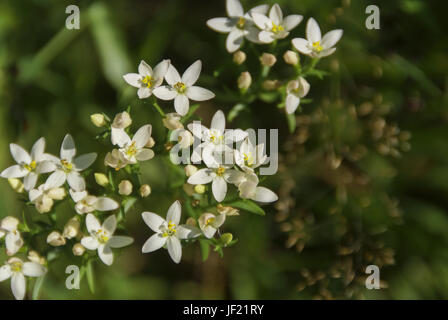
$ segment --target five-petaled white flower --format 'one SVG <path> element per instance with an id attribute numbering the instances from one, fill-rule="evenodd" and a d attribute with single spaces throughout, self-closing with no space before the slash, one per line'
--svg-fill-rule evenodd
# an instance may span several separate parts
<path id="1" fill-rule="evenodd" d="M 335 49 L 334 46 L 339 41 L 342 36 L 343 32 L 341 29 L 333 30 L 327 33 L 322 37 L 320 28 L 314 18 L 310 18 L 307 23 L 306 31 L 306 35 L 307 39 L 300 38 L 296 38 L 292 40 L 292 44 L 297 50 L 303 54 L 310 56 L 314 58 L 321 58 L 330 55 L 336 51 L 336 47 Z"/>
<path id="2" fill-rule="evenodd" d="M 144 125 L 135 133 L 132 139 L 129 136 L 123 129 L 112 128 L 112 143 L 120 147 L 119 151 L 122 155 L 126 162 L 130 164 L 135 164 L 139 161 L 146 161 L 152 159 L 154 156 L 154 152 L 150 149 L 145 147 L 147 144 L 151 137 L 152 125 Z"/>
<path id="3" fill-rule="evenodd" d="M 81 244 L 89 250 L 97 250 L 99 258 L 108 266 L 112 265 L 114 257 L 111 248 L 121 248 L 129 245 L 133 243 L 133 238 L 126 236 L 113 236 L 116 228 L 116 219 L 115 215 L 112 215 L 107 218 L 101 226 L 99 221 L 93 214 L 89 213 L 86 218 L 86 226 L 90 236 L 83 237 L 81 240 Z"/>
<path id="4" fill-rule="evenodd" d="M 239 196 L 243 199 L 250 199 L 259 202 L 264 203 L 268 203 L 273 202 L 278 200 L 278 196 L 274 192 L 267 188 L 258 186 L 259 181 L 258 177 L 255 173 L 248 171 L 244 172 L 239 172 L 239 175 L 235 175 L 233 180 L 239 191 Z"/>
<path id="5" fill-rule="evenodd" d="M 155 89 L 153 92 L 156 97 L 163 100 L 174 100 L 174 105 L 176 112 L 182 116 L 187 115 L 189 108 L 189 99 L 196 101 L 203 101 L 211 99 L 215 97 L 214 93 L 208 90 L 198 86 L 194 86 L 199 77 L 202 66 L 201 60 L 197 60 L 187 69 L 181 77 L 176 68 L 172 65 L 170 65 L 166 74 L 165 79 L 169 86 L 161 86 Z"/>
<path id="6" fill-rule="evenodd" d="M 119 208 L 119 204 L 114 200 L 110 198 L 106 197 L 98 197 L 90 195 L 85 191 L 77 192 L 73 190 L 70 190 L 70 194 L 72 198 L 75 203 L 75 209 L 78 214 L 82 214 L 89 213 L 96 211 L 111 211 L 115 210 Z"/>
<path id="7" fill-rule="evenodd" d="M 217 216 L 213 214 L 209 213 L 204 213 L 199 217 L 198 222 L 199 225 L 205 236 L 205 237 L 210 238 L 209 239 L 213 237 L 217 231 L 224 223 L 226 218 L 226 214 L 221 214 Z"/>
<path id="8" fill-rule="evenodd" d="M 262 5 L 252 8 L 248 13 L 244 13 L 244 10 L 239 0 L 226 0 L 226 6 L 228 17 L 222 17 L 210 19 L 207 22 L 208 27 L 218 32 L 225 33 L 229 33 L 226 40 L 226 48 L 229 53 L 232 53 L 238 50 L 241 46 L 245 38 L 254 43 L 260 43 L 258 35 L 260 31 L 253 22 L 252 15 L 254 13 L 266 14 L 268 10 L 268 5 Z"/>
<path id="9" fill-rule="evenodd" d="M 245 171 L 253 172 L 257 168 L 262 165 L 266 163 L 267 157 L 264 151 L 264 144 L 260 144 L 256 146 L 253 145 L 249 138 L 246 138 L 241 145 L 239 149 L 234 151 L 235 158 L 235 162 L 239 167 Z"/>
<path id="10" fill-rule="evenodd" d="M 257 13 L 255 12 L 251 14 L 255 23 L 262 31 L 258 35 L 260 41 L 264 43 L 270 43 L 277 39 L 282 39 L 286 38 L 289 34 L 289 32 L 293 29 L 302 21 L 303 17 L 302 15 L 290 15 L 284 18 L 281 8 L 278 4 L 274 4 L 269 12 L 269 17 L 263 14 Z"/>
<path id="11" fill-rule="evenodd" d="M 305 78 L 301 77 L 297 77 L 299 79 L 288 82 L 286 89 L 287 94 L 286 101 L 286 113 L 290 114 L 294 113 L 298 107 L 300 103 L 300 99 L 306 96 L 310 89 L 310 85 Z"/>
<path id="12" fill-rule="evenodd" d="M 146 62 L 142 60 L 138 68 L 138 73 L 129 73 L 123 76 L 124 80 L 129 84 L 134 87 L 138 88 L 137 94 L 140 99 L 142 99 L 150 97 L 154 89 L 160 86 L 162 83 L 170 64 L 170 60 L 164 60 L 157 65 L 153 70 Z"/>
<path id="13" fill-rule="evenodd" d="M 8 260 L 6 264 L 0 267 L 0 281 L 3 281 L 7 279 L 11 278 L 11 289 L 15 299 L 19 300 L 23 300 L 25 296 L 26 290 L 26 281 L 25 276 L 32 277 L 39 277 L 45 274 L 47 270 L 44 266 L 35 262 L 23 262 L 20 258 L 13 257 Z"/>
<path id="14" fill-rule="evenodd" d="M 53 157 L 53 161 L 58 165 L 56 171 L 49 176 L 46 182 L 47 186 L 60 187 L 67 181 L 70 187 L 76 191 L 83 191 L 85 188 L 85 179 L 81 176 L 80 172 L 88 168 L 96 160 L 97 154 L 93 153 L 86 154 L 75 158 L 76 152 L 75 142 L 70 134 L 67 134 L 63 141 L 60 152 L 60 159 Z"/>
<path id="15" fill-rule="evenodd" d="M 150 212 L 143 212 L 142 217 L 146 224 L 156 233 L 149 238 L 142 247 L 142 252 L 147 253 L 155 251 L 166 245 L 170 256 L 175 263 L 179 263 L 182 255 L 182 248 L 180 240 L 193 238 L 199 236 L 200 232 L 193 227 L 185 225 L 179 225 L 181 214 L 181 206 L 179 201 L 175 201 L 168 210 L 166 220 L 154 213 Z"/>
<path id="16" fill-rule="evenodd" d="M 54 171 L 57 167 L 49 160 L 50 156 L 44 153 L 45 145 L 45 138 L 39 138 L 33 146 L 30 154 L 20 146 L 16 144 L 10 144 L 10 152 L 17 164 L 6 169 L 1 173 L 1 177 L 6 178 L 24 178 L 24 188 L 28 191 L 35 187 L 39 174 L 48 173 Z"/>
<path id="17" fill-rule="evenodd" d="M 17 228 L 18 228 L 19 220 L 14 217 L 8 216 L 3 218 L 0 224 L 0 238 L 3 238 L 6 234 L 5 240 L 6 252 L 9 256 L 13 255 L 18 252 L 18 251 L 23 245 L 23 240 L 20 233 Z"/>

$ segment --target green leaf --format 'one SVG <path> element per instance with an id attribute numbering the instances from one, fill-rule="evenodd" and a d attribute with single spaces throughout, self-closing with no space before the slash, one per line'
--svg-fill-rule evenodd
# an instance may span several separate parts
<path id="1" fill-rule="evenodd" d="M 34 284 L 32 295 L 32 300 L 38 300 L 39 298 L 40 292 L 42 288 L 43 282 L 44 284 L 45 275 L 44 275 L 37 278 Z"/>
<path id="2" fill-rule="evenodd" d="M 256 214 L 264 216 L 265 215 L 265 211 L 253 201 L 246 199 L 242 200 L 237 200 L 228 204 L 230 206 L 247 211 Z"/>
<path id="3" fill-rule="evenodd" d="M 204 262 L 208 259 L 210 251 L 210 246 L 208 241 L 206 240 L 199 240 L 201 251 L 202 261 Z"/>
<path id="4" fill-rule="evenodd" d="M 87 263 L 86 270 L 86 274 L 89 290 L 92 292 L 90 293 L 94 293 L 95 289 L 94 280 L 94 274 L 93 269 L 92 260 L 89 260 Z"/>
<path id="5" fill-rule="evenodd" d="M 124 200 L 123 200 L 122 204 L 124 211 L 124 213 L 126 213 L 130 210 L 137 200 L 137 198 L 135 197 L 129 197 Z"/>
<path id="6" fill-rule="evenodd" d="M 236 104 L 230 111 L 227 118 L 229 122 L 230 122 L 239 115 L 240 112 L 246 109 L 247 106 L 244 104 L 238 103 L 240 104 Z"/>
<path id="7" fill-rule="evenodd" d="M 290 133 L 293 133 L 295 131 L 296 127 L 296 119 L 295 114 L 286 114 L 287 118 L 288 126 Z"/>

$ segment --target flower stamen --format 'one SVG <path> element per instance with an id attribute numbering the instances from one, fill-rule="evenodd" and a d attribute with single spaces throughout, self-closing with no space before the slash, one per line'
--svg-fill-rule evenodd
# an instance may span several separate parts
<path id="1" fill-rule="evenodd" d="M 185 84 L 181 82 L 177 82 L 174 86 L 174 88 L 177 92 L 181 94 L 185 93 L 186 89 L 187 89 Z"/>

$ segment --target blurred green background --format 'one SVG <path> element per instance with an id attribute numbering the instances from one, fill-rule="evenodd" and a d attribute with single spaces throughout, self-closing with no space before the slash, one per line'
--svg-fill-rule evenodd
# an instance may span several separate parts
<path id="1" fill-rule="evenodd" d="M 338 28 L 345 29 L 336 54 L 325 59 L 319 67 L 332 73 L 323 80 L 311 79 L 310 104 L 304 105 L 302 113 L 297 113 L 297 130 L 289 135 L 284 114 L 274 105 L 259 100 L 229 125 L 244 128 L 280 128 L 280 172 L 264 182 L 280 195 L 278 203 L 265 207 L 266 217 L 244 213 L 226 223 L 225 230 L 233 233 L 240 242 L 226 250 L 223 260 L 215 252 L 203 263 L 198 245 L 185 247 L 181 265 L 172 264 L 165 249 L 143 256 L 139 250 L 151 233 L 141 220 L 140 211 L 150 210 L 163 215 L 176 196 L 168 189 L 169 171 L 157 158 L 142 165 L 143 180 L 151 185 L 153 193 L 128 215 L 126 223 L 136 240 L 134 245 L 120 251 L 112 267 L 96 263 L 96 293 L 90 293 L 84 279 L 79 290 L 66 290 L 65 285 L 65 266 L 80 263 L 69 251 L 52 264 L 41 294 L 42 299 L 322 299 L 417 299 L 448 298 L 448 108 L 448 44 L 446 8 L 441 1 L 405 0 L 388 1 L 310 0 L 278 0 L 286 14 L 302 14 L 305 18 L 288 39 L 304 35 L 306 18 L 315 17 L 324 32 Z M 80 153 L 96 151 L 100 154 L 94 171 L 104 171 L 103 158 L 111 147 L 94 139 L 99 130 L 90 123 L 89 115 L 102 111 L 112 116 L 131 104 L 135 127 L 152 122 L 155 142 L 164 138 L 165 132 L 157 113 L 147 102 L 136 99 L 134 90 L 121 79 L 123 74 L 135 71 L 142 58 L 152 65 L 167 57 L 181 72 L 198 58 L 204 62 L 199 84 L 217 93 L 216 99 L 202 103 L 198 112 L 207 122 L 219 107 L 227 113 L 233 106 L 223 88 L 236 89 L 236 79 L 242 70 L 231 64 L 232 56 L 225 51 L 225 37 L 205 27 L 208 18 L 225 16 L 225 1 L 176 0 L 106 1 L 75 1 L 81 11 L 81 30 L 67 30 L 65 8 L 72 2 L 57 0 L 2 0 L 0 6 L 0 169 L 13 164 L 7 144 L 14 141 L 27 149 L 41 136 L 47 137 L 47 151 L 57 154 L 64 135 L 69 131 L 74 137 Z M 24 206 L 5 180 L 0 182 L 0 216 L 21 215 Z M 369 263 L 381 266 L 382 290 L 366 290 L 364 284 L 365 268 Z M 376 3 L 381 9 L 381 30 L 367 30 L 365 7 Z M 0 298 L 12 299 L 8 280 L 0 284 Z M 75 213 L 65 203 L 57 210 L 66 220 Z M 231 66 L 219 79 L 212 74 L 224 64 Z M 262 2 L 242 0 L 245 10 Z M 39 214 L 27 206 L 24 211 L 29 216 Z M 172 105 L 167 103 L 164 110 L 172 113 Z"/>

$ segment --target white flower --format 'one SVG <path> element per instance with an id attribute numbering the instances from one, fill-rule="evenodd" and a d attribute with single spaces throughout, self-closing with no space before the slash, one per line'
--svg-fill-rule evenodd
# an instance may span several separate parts
<path id="1" fill-rule="evenodd" d="M 36 189 L 31 190 L 29 193 L 29 198 L 31 202 L 35 205 L 38 212 L 41 213 L 45 213 L 50 212 L 53 206 L 55 200 L 61 200 L 65 198 L 66 194 L 65 189 L 60 187 L 55 187 L 46 183 L 41 185 Z"/>
<path id="2" fill-rule="evenodd" d="M 295 80 L 288 82 L 286 90 L 287 94 L 286 101 L 286 113 L 290 114 L 294 113 L 298 107 L 300 103 L 300 99 L 306 96 L 310 89 L 310 85 L 305 78 L 301 77 Z"/>
<path id="3" fill-rule="evenodd" d="M 213 214 L 209 213 L 204 213 L 199 217 L 198 221 L 200 228 L 203 232 L 206 237 L 208 238 L 212 238 L 219 228 L 220 227 L 224 224 L 226 216 L 225 214 L 221 214 L 217 216 Z"/>
<path id="4" fill-rule="evenodd" d="M 146 161 L 151 159 L 154 157 L 154 153 L 151 149 L 145 148 L 146 144 L 147 144 L 151 137 L 152 125 L 144 125 L 136 132 L 132 139 L 129 136 L 123 129 L 116 129 L 112 128 L 112 143 L 119 146 L 121 148 L 119 150 L 126 162 L 130 164 L 135 164 L 139 161 Z M 120 164 L 123 161 L 119 161 Z"/>
<path id="5" fill-rule="evenodd" d="M 84 237 L 80 240 L 82 245 L 89 250 L 97 250 L 99 258 L 107 265 L 112 265 L 113 261 L 113 253 L 111 248 L 121 248 L 129 245 L 133 243 L 133 238 L 126 236 L 113 236 L 116 228 L 116 219 L 115 215 L 112 215 L 107 218 L 101 226 L 99 221 L 93 214 L 89 213 L 86 218 L 86 227 L 91 236 Z"/>
<path id="6" fill-rule="evenodd" d="M 122 112 L 117 114 L 114 119 L 111 126 L 114 128 L 119 129 L 124 129 L 128 127 L 132 124 L 132 120 L 128 112 L 124 111 Z"/>
<path id="7" fill-rule="evenodd" d="M 162 120 L 163 124 L 166 128 L 170 130 L 183 129 L 184 127 L 180 120 L 181 120 L 181 116 L 177 113 L 168 113 L 164 119 Z"/>
<path id="8" fill-rule="evenodd" d="M 183 129 L 177 129 L 173 131 L 172 132 L 170 138 L 171 141 L 175 141 L 177 140 L 179 145 L 181 149 L 189 148 L 193 143 L 194 142 L 194 138 L 190 131 Z"/>
<path id="9" fill-rule="evenodd" d="M 194 85 L 198 79 L 201 71 L 202 65 L 201 61 L 197 60 L 187 69 L 181 77 L 176 69 L 172 64 L 168 69 L 168 71 L 165 76 L 165 79 L 169 86 L 160 86 L 154 90 L 154 95 L 158 98 L 164 100 L 174 100 L 174 105 L 176 112 L 182 116 L 187 115 L 189 108 L 189 99 L 196 101 L 203 101 L 211 99 L 215 97 L 214 93 L 206 89 Z"/>
<path id="10" fill-rule="evenodd" d="M 89 213 L 96 211 L 111 211 L 115 210 L 119 208 L 119 204 L 114 200 L 107 197 L 98 197 L 90 195 L 85 191 L 77 192 L 71 189 L 70 194 L 72 198 L 75 203 L 75 209 L 78 214 L 82 214 Z"/>
<path id="11" fill-rule="evenodd" d="M 21 259 L 13 257 L 8 260 L 7 263 L 0 268 L 0 281 L 3 281 L 7 279 L 11 278 L 11 289 L 15 299 L 19 300 L 23 300 L 26 292 L 26 281 L 25 276 L 32 277 L 39 277 L 45 274 L 47 270 L 44 266 L 35 262 L 23 262 Z"/>
<path id="12" fill-rule="evenodd" d="M 58 187 L 62 186 L 67 181 L 70 187 L 76 191 L 81 191 L 85 189 L 85 179 L 81 176 L 80 172 L 88 168 L 96 160 L 97 154 L 93 153 L 86 154 L 75 158 L 76 153 L 76 149 L 74 141 L 71 135 L 67 134 L 63 141 L 60 152 L 60 159 L 53 157 L 57 165 L 56 171 L 50 175 L 46 182 L 47 186 Z"/>
<path id="13" fill-rule="evenodd" d="M 245 38 L 254 43 L 260 43 L 258 36 L 260 31 L 253 22 L 252 15 L 254 13 L 266 14 L 268 10 L 268 5 L 262 5 L 252 8 L 248 13 L 244 13 L 244 10 L 239 0 L 226 0 L 226 6 L 228 17 L 222 17 L 210 19 L 207 22 L 207 26 L 218 32 L 225 33 L 230 33 L 227 37 L 226 44 L 227 51 L 230 53 L 237 51 L 241 46 Z"/>
<path id="14" fill-rule="evenodd" d="M 114 149 L 114 150 L 106 155 L 105 160 L 104 162 L 106 166 L 109 166 L 113 168 L 117 171 L 127 166 L 128 162 L 124 155 L 118 149 Z"/>
<path id="15" fill-rule="evenodd" d="M 58 246 L 62 246 L 66 244 L 66 240 L 59 231 L 52 231 L 47 237 L 47 242 L 49 245 L 57 247 Z"/>
<path id="16" fill-rule="evenodd" d="M 50 161 L 50 156 L 44 153 L 45 145 L 45 138 L 39 138 L 33 146 L 30 154 L 20 146 L 16 144 L 10 144 L 10 152 L 17 164 L 6 169 L 1 173 L 1 177 L 6 178 L 24 178 L 24 188 L 28 191 L 35 187 L 39 174 L 48 173 L 54 171 L 57 167 Z"/>
<path id="17" fill-rule="evenodd" d="M 277 39 L 281 39 L 286 38 L 289 34 L 289 32 L 293 29 L 302 21 L 303 17 L 302 15 L 290 15 L 284 18 L 281 8 L 278 4 L 274 4 L 269 12 L 269 17 L 263 14 L 257 13 L 256 12 L 252 14 L 253 19 L 256 25 L 262 30 L 258 36 L 260 41 L 264 43 L 270 43 Z"/>
<path id="18" fill-rule="evenodd" d="M 150 212 L 143 212 L 142 217 L 146 224 L 156 233 L 149 238 L 142 247 L 142 252 L 147 253 L 155 251 L 166 245 L 170 256 L 175 263 L 179 263 L 182 255 L 182 248 L 180 240 L 193 238 L 199 236 L 200 232 L 193 227 L 186 225 L 179 225 L 181 214 L 181 206 L 179 201 L 175 201 L 168 210 L 166 220 L 154 213 Z"/>
<path id="19" fill-rule="evenodd" d="M 170 65 L 170 60 L 164 60 L 157 65 L 153 70 L 146 62 L 142 60 L 138 68 L 138 73 L 129 73 L 123 76 L 124 80 L 129 84 L 134 87 L 138 88 L 137 94 L 140 99 L 142 99 L 150 97 L 154 89 L 160 86 Z"/>
<path id="20" fill-rule="evenodd" d="M 253 172 L 254 169 L 266 163 L 268 157 L 264 153 L 264 144 L 260 144 L 255 147 L 247 137 L 241 145 L 239 149 L 234 151 L 235 158 L 235 162 L 239 167 L 245 171 Z"/>
<path id="21" fill-rule="evenodd" d="M 0 238 L 3 238 L 6 234 L 5 241 L 6 251 L 7 255 L 11 256 L 18 252 L 18 251 L 23 245 L 23 241 L 20 233 L 17 228 L 20 221 L 14 217 L 8 216 L 3 218 L 0 224 Z"/>
<path id="22" fill-rule="evenodd" d="M 305 55 L 310 56 L 314 58 L 321 58 L 330 55 L 335 52 L 336 48 L 333 47 L 339 41 L 342 36 L 343 32 L 341 29 L 333 30 L 327 33 L 322 37 L 320 28 L 314 18 L 310 18 L 307 23 L 306 31 L 306 35 L 307 39 L 300 38 L 296 38 L 292 40 L 293 46 L 300 52 Z"/>
<path id="23" fill-rule="evenodd" d="M 267 203 L 273 202 L 278 200 L 278 196 L 272 191 L 264 187 L 258 187 L 259 180 L 256 174 L 249 171 L 247 172 L 239 172 L 239 175 L 235 175 L 233 178 L 234 183 L 238 186 L 239 196 L 243 199 L 250 199 L 258 202 Z"/>

